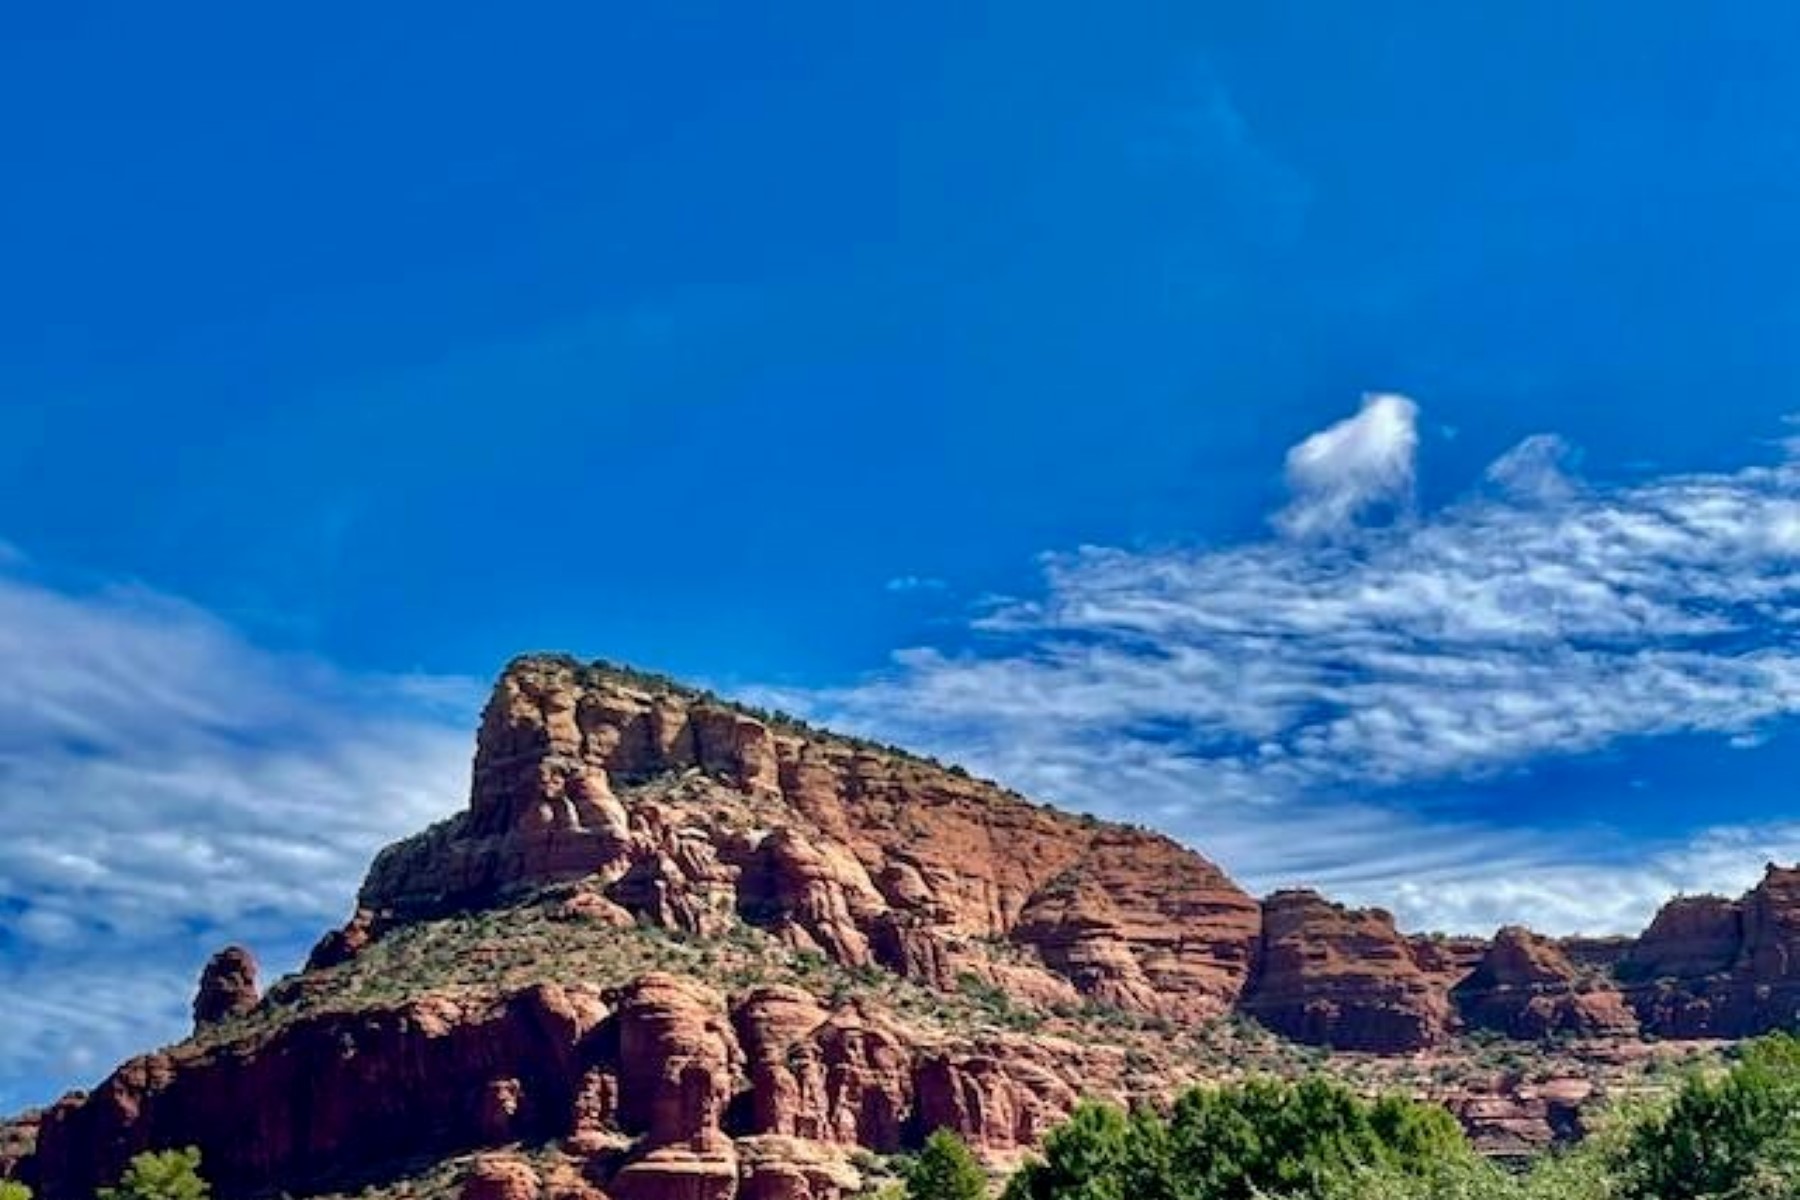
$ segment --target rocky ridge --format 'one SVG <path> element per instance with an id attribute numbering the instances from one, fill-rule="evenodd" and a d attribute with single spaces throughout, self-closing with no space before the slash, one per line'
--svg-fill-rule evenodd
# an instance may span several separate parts
<path id="1" fill-rule="evenodd" d="M 1336 1070 L 1445 1099 L 1495 1149 L 1528 1147 L 1579 1129 L 1581 1104 L 1628 1081 L 1653 1053 L 1635 1039 L 1738 1037 L 1800 1015 L 1800 872 L 1775 869 L 1743 900 L 1678 899 L 1635 941 L 1553 941 L 1513 928 L 1488 941 L 1404 936 L 1385 911 L 1348 909 L 1307 891 L 1278 892 L 1259 904 L 1210 862 L 1158 834 L 1049 810 L 956 770 L 619 669 L 535 656 L 513 663 L 483 712 L 467 810 L 377 857 L 347 924 L 319 941 L 305 971 L 258 996 L 253 958 L 237 947 L 217 955 L 201 978 L 192 1040 L 127 1063 L 99 1086 L 8 1128 L 0 1172 L 33 1181 L 44 1200 L 86 1197 L 138 1149 L 198 1142 L 222 1196 L 316 1193 L 391 1176 L 401 1164 L 514 1147 L 554 1147 L 543 1162 L 513 1151 L 468 1161 L 469 1200 L 687 1196 L 702 1200 L 821 1200 L 855 1190 L 871 1155 L 900 1151 L 939 1126 L 956 1130 L 996 1162 L 1023 1151 L 1084 1094 L 1157 1104 L 1188 1083 L 1306 1059 L 1247 1024 L 1341 1052 Z M 1482 1032 L 1577 1045 L 1551 1072 L 1470 1072 L 1469 1037 Z"/>

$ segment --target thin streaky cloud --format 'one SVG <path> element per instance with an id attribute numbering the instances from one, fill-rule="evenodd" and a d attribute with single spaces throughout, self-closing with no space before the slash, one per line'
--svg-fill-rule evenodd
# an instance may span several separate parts
<path id="1" fill-rule="evenodd" d="M 10 913 L 0 985 L 14 1000 L 0 1016 L 0 1081 L 0 1108 L 50 1099 L 29 1081 L 70 1078 L 84 1062 L 99 1068 L 182 1032 L 192 973 L 209 951 L 231 939 L 289 953 L 344 916 L 369 857 L 382 845 L 453 810 L 463 798 L 475 703 L 467 680 L 347 674 L 315 660 L 266 652 L 202 609 L 137 586 L 74 594 L 0 575 L 0 807 L 7 815 L 7 836 L 0 840 L 0 910 Z M 268 963 L 276 972 L 295 965 L 276 956 Z"/>

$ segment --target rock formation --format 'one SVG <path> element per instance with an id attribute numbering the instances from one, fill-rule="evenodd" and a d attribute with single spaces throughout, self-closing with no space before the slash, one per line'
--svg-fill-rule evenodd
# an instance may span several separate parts
<path id="1" fill-rule="evenodd" d="M 1276 892 L 1264 901 L 1262 936 L 1255 978 L 1242 1004 L 1243 1010 L 1286 1037 L 1339 1049 L 1395 1053 L 1423 1049 L 1441 1041 L 1447 1033 L 1451 1011 L 1443 987 L 1421 968 L 1412 945 L 1397 932 L 1392 916 L 1380 909 L 1348 909 L 1306 889 Z"/>
<path id="2" fill-rule="evenodd" d="M 6 1120 L 0 1120 L 0 1179 L 7 1180 L 17 1179 L 28 1172 L 34 1160 L 38 1131 L 42 1115 L 38 1110 L 32 1110 Z"/>
<path id="3" fill-rule="evenodd" d="M 240 946 L 230 946 L 213 955 L 203 970 L 193 1004 L 195 1030 L 200 1030 L 254 1010 L 259 1001 L 257 961 L 248 950 Z"/>
<path id="4" fill-rule="evenodd" d="M 483 715 L 469 811 L 380 855 L 364 885 L 353 925 L 314 954 L 317 965 L 338 961 L 379 929 L 569 880 L 591 880 L 610 902 L 639 919 L 697 934 L 715 934 L 742 920 L 775 931 L 792 945 L 855 967 L 876 964 L 946 989 L 967 974 L 992 976 L 993 966 L 965 952 L 970 940 L 1005 940 L 1034 951 L 1036 960 L 1005 975 L 1004 986 L 1045 997 L 1082 995 L 1125 1010 L 1193 1019 L 1220 1014 L 1234 1005 L 1247 977 L 1259 927 L 1259 907 L 1215 866 L 1159 834 L 1064 815 L 949 770 L 786 724 L 760 720 L 697 693 L 642 687 L 624 676 L 553 659 L 530 659 L 507 671 Z M 647 796 L 637 784 L 686 775 L 689 786 Z"/>
<path id="5" fill-rule="evenodd" d="M 598 996 L 543 986 L 479 1007 L 429 995 L 393 1006 L 300 1019 L 246 1042 L 188 1043 L 126 1063 L 90 1094 L 59 1102 L 41 1117 L 34 1171 L 42 1200 L 91 1196 L 95 1188 L 114 1180 L 132 1153 L 187 1143 L 201 1147 L 210 1179 L 226 1196 L 272 1188 L 300 1190 L 356 1165 L 563 1133 L 580 1067 L 593 1053 L 586 1039 L 607 1011 Z"/>
<path id="6" fill-rule="evenodd" d="M 1770 863 L 1761 882 L 1739 901 L 1707 896 L 1679 898 L 1665 905 L 1617 968 L 1645 1030 L 1670 1038 L 1742 1037 L 1776 1028 L 1791 1028 L 1800 1017 L 1800 868 L 1782 868 Z"/>
<path id="7" fill-rule="evenodd" d="M 1485 1153 L 1495 1157 L 1521 1159 L 1583 1135 L 1583 1108 L 1593 1098 L 1593 1085 L 1584 1079 L 1568 1078 L 1529 1082 L 1515 1076 L 1503 1076 L 1471 1085 L 1455 1095 L 1446 1098 L 1446 1105 Z"/>
<path id="8" fill-rule="evenodd" d="M 760 1175 L 847 1178 L 842 1154 L 821 1156 L 815 1145 L 896 1152 L 941 1126 L 985 1149 L 1003 1153 L 1033 1144 L 1086 1093 L 1128 1099 L 1123 1056 L 1054 1039 L 945 1037 L 858 1002 L 834 1008 L 796 989 L 762 988 L 732 999 L 694 980 L 653 972 L 609 993 L 541 985 L 477 1007 L 439 996 L 353 1013 L 304 1018 L 233 1044 L 190 1043 L 126 1063 L 90 1094 L 62 1101 L 42 1116 L 31 1177 L 43 1200 L 75 1200 L 114 1178 L 137 1151 L 175 1144 L 196 1144 L 221 1195 L 308 1190 L 355 1179 L 357 1168 L 484 1147 L 555 1142 L 610 1168 L 604 1190 L 612 1196 L 775 1194 L 781 1189 Z M 517 1162 L 495 1157 L 471 1173 L 465 1195 L 508 1199 L 531 1194 L 533 1174 Z"/>
<path id="9" fill-rule="evenodd" d="M 1583 974 L 1557 944 L 1516 925 L 1501 929 L 1473 972 L 1456 986 L 1452 994 L 1467 1026 L 1497 1031 L 1513 1038 L 1533 1040 L 1562 1035 L 1577 1037 L 1634 1036 L 1638 1031 L 1637 1019 L 1616 987 L 1599 977 Z"/>

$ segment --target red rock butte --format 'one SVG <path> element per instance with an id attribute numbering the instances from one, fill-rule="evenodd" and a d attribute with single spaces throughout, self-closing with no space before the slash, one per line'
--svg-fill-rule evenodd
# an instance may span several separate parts
<path id="1" fill-rule="evenodd" d="M 216 955 L 201 978 L 192 1039 L 127 1062 L 97 1087 L 0 1128 L 0 1173 L 30 1181 L 44 1200 L 85 1200 L 140 1149 L 198 1144 L 221 1197 L 317 1193 L 392 1178 L 404 1163 L 474 1154 L 459 1185 L 470 1200 L 569 1197 L 826 1200 L 858 1186 L 857 1152 L 896 1153 L 943 1126 L 999 1161 L 1028 1148 L 1083 1096 L 1160 1104 L 1178 1087 L 1231 1073 L 1197 1041 L 1247 1017 L 1285 1039 L 1362 1055 L 1433 1056 L 1480 1030 L 1531 1043 L 1554 1039 L 1616 1048 L 1640 1040 L 1735 1038 L 1793 1024 L 1800 1010 L 1800 871 L 1773 868 L 1747 897 L 1672 900 L 1638 939 L 1555 941 L 1512 926 L 1489 939 L 1406 936 L 1385 911 L 1348 909 L 1310 891 L 1280 891 L 1259 903 L 1201 855 L 1150 831 L 1059 812 L 925 758 L 824 732 L 634 671 L 542 656 L 517 659 L 502 675 L 481 719 L 467 809 L 376 857 L 348 922 L 319 941 L 304 971 L 259 995 L 254 958 L 237 946 Z M 1568 1132 L 1588 1091 L 1500 1084 L 1447 1097 L 1473 1130 L 1486 1121 L 1528 1142 Z"/>

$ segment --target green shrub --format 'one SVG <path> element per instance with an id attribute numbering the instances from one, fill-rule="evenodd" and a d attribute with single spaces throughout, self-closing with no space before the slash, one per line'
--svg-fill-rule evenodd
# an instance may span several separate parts
<path id="1" fill-rule="evenodd" d="M 1170 1169 L 1168 1131 L 1165 1123 L 1150 1114 L 1128 1114 L 1110 1105 L 1085 1104 L 1077 1108 L 1066 1123 L 1051 1132 L 1045 1140 L 1041 1158 L 1028 1161 L 1009 1181 L 1001 1200 L 1175 1200 Z"/>
<path id="2" fill-rule="evenodd" d="M 1252 1200 L 1269 1195 L 1322 1196 L 1364 1173 L 1405 1178 L 1477 1163 L 1453 1118 L 1444 1109 L 1395 1097 L 1368 1102 L 1337 1082 L 1315 1076 L 1299 1082 L 1261 1080 L 1215 1089 L 1198 1089 L 1181 1097 L 1167 1122 L 1147 1112 L 1130 1115 L 1104 1105 L 1085 1105 L 1046 1139 L 1042 1158 L 1025 1165 L 1009 1183 L 1005 1200 Z"/>
<path id="3" fill-rule="evenodd" d="M 11 1180 L 0 1180 L 0 1200 L 32 1200 L 32 1194 L 29 1188 L 22 1183 Z"/>
<path id="4" fill-rule="evenodd" d="M 184 1149 L 142 1153 L 131 1159 L 118 1185 L 100 1189 L 97 1200 L 209 1200 L 210 1188 L 199 1172 L 201 1156 L 197 1148 L 189 1147 Z"/>
<path id="5" fill-rule="evenodd" d="M 1689 1077 L 1664 1111 L 1641 1120 L 1622 1146 L 1615 1165 L 1623 1182 L 1622 1194 L 1632 1200 L 1679 1200 L 1800 1195 L 1800 1071 L 1800 1040 L 1784 1033 L 1746 1044 L 1736 1065 L 1723 1075 Z"/>
<path id="6" fill-rule="evenodd" d="M 952 1132 L 941 1129 L 930 1135 L 917 1155 L 904 1165 L 902 1172 L 907 1200 L 985 1200 L 988 1181 L 986 1173 L 967 1146 Z"/>

